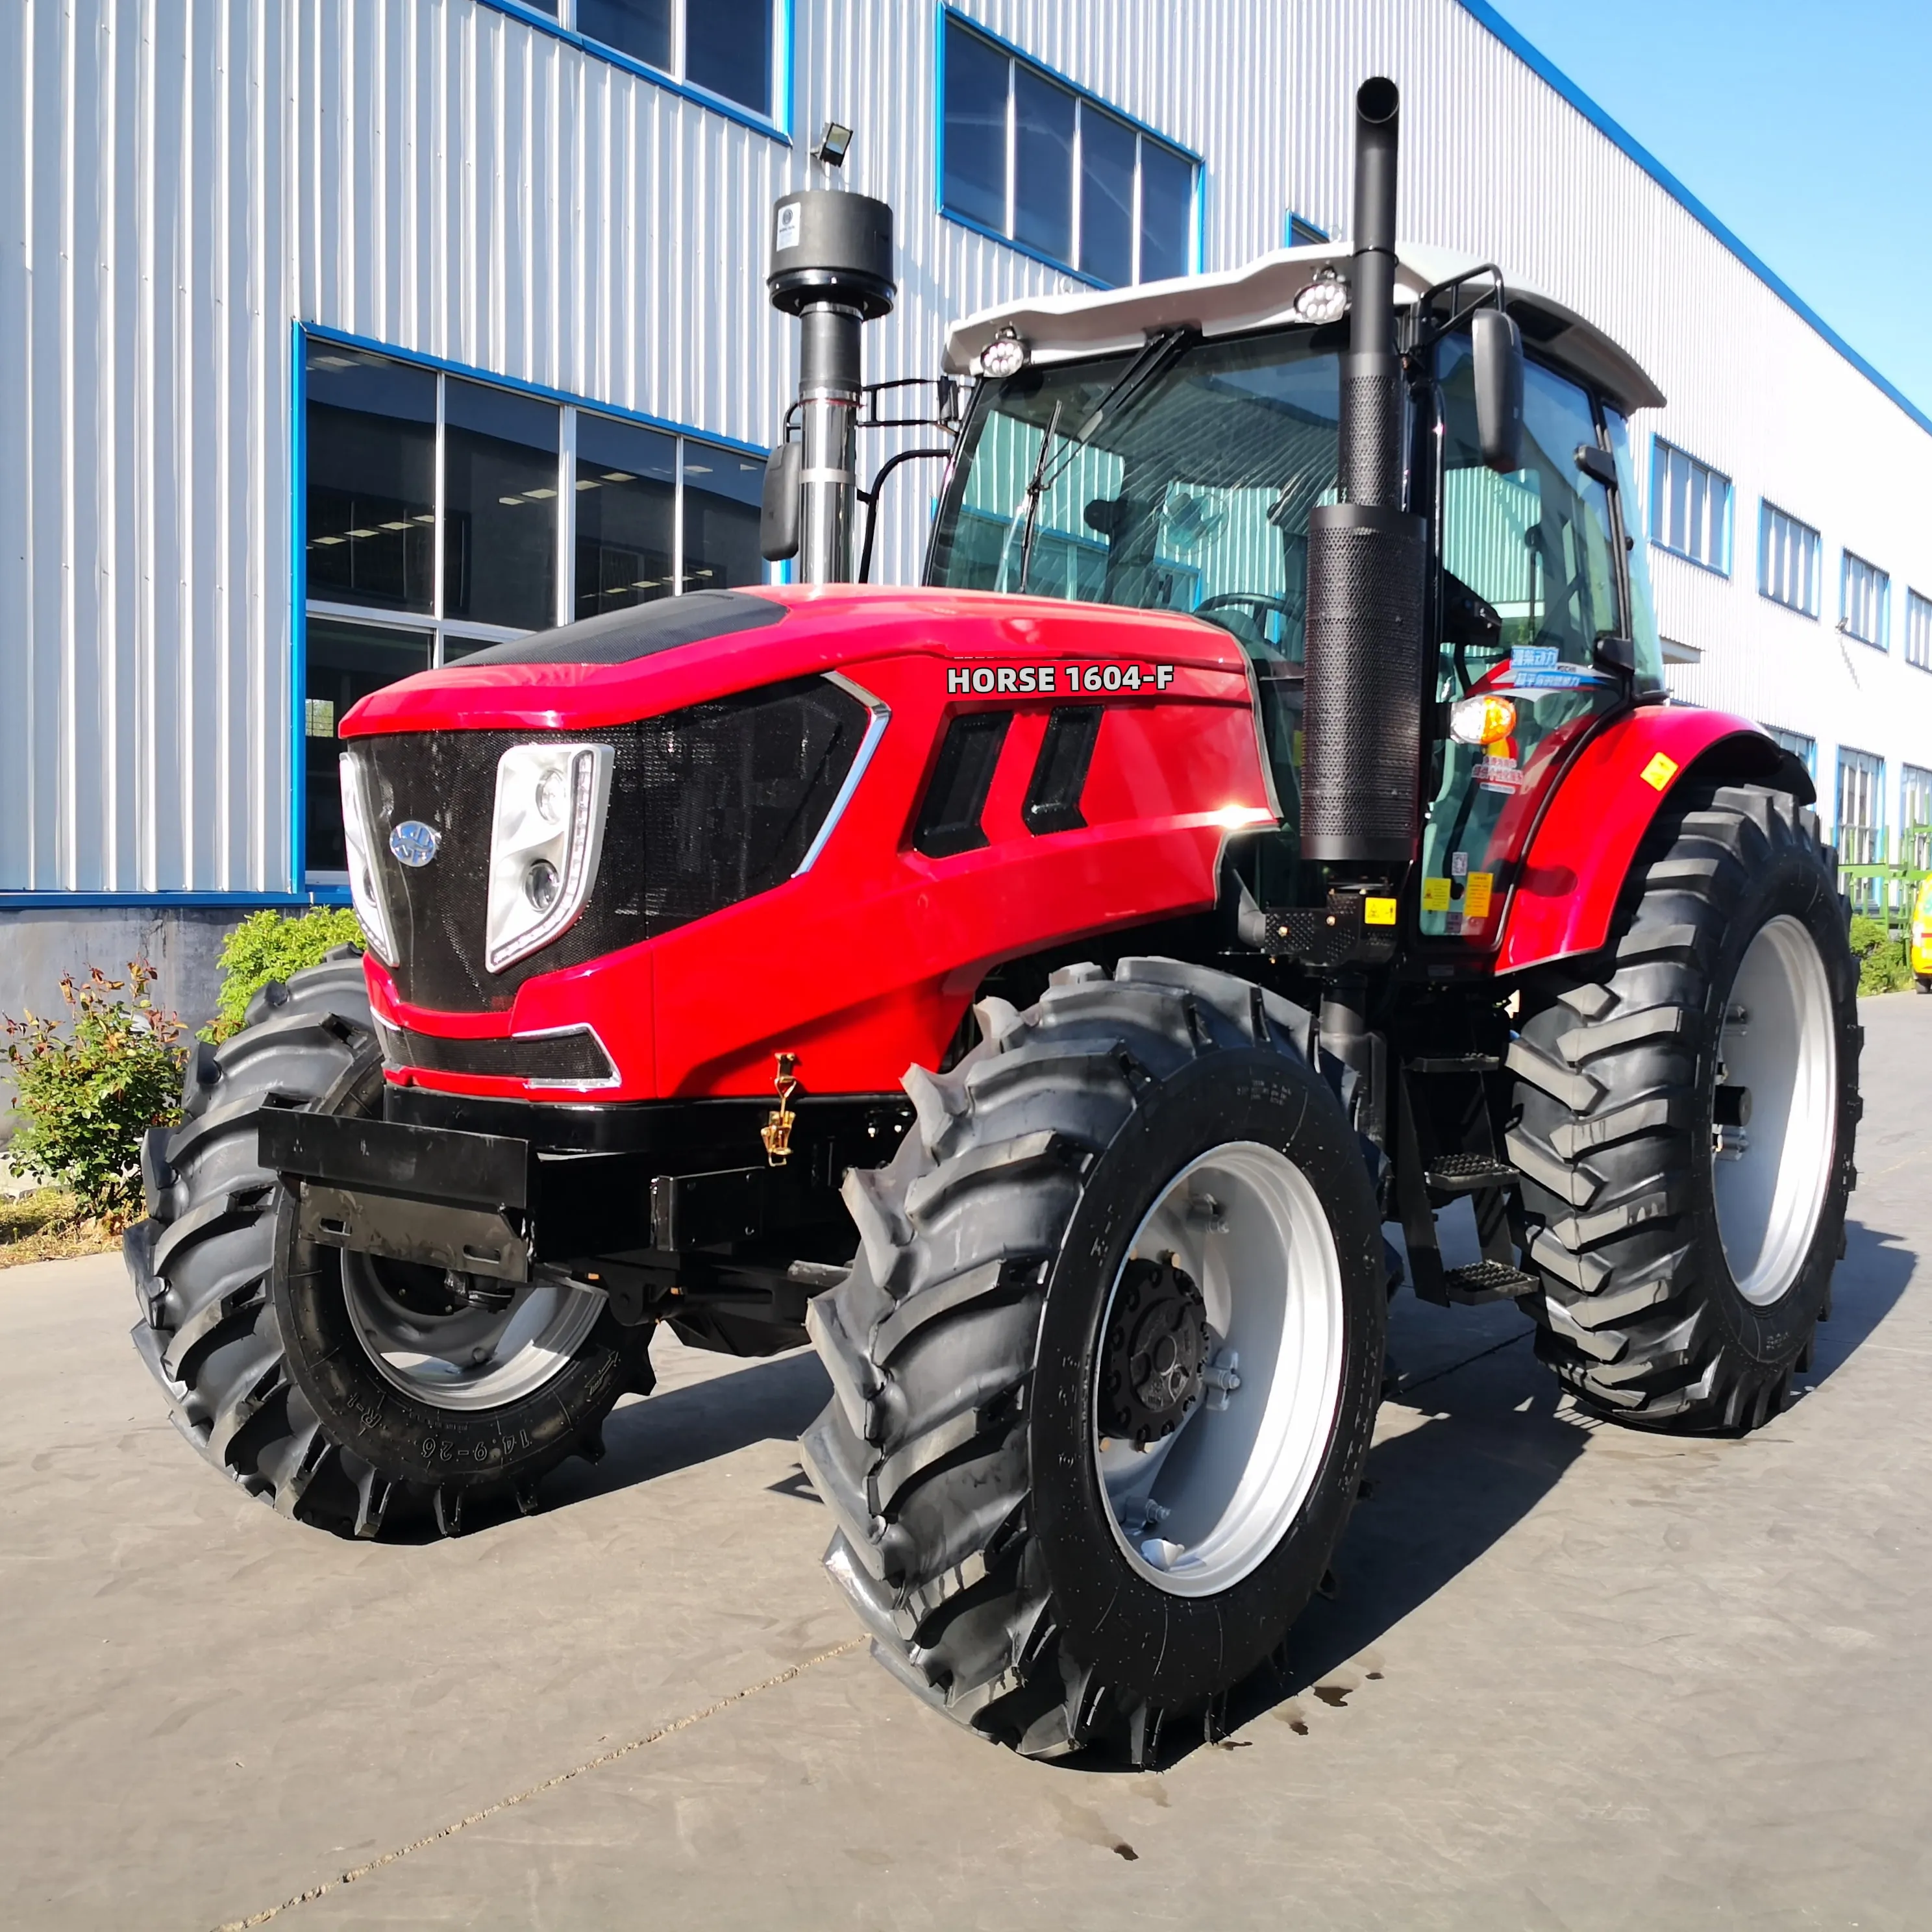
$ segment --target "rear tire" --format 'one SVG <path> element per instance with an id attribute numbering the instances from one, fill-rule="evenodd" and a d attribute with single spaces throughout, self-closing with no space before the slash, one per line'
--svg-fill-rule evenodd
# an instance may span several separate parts
<path id="1" fill-rule="evenodd" d="M 296 1238 L 292 1197 L 259 1162 L 254 1118 L 263 1104 L 352 1113 L 378 1107 L 382 1078 L 359 956 L 346 948 L 325 963 L 269 985 L 251 1001 L 244 1028 L 218 1048 L 197 1046 L 186 1069 L 182 1126 L 150 1133 L 142 1162 L 149 1217 L 127 1231 L 123 1246 L 142 1315 L 132 1338 L 166 1396 L 175 1425 L 208 1461 L 284 1514 L 341 1534 L 370 1537 L 428 1516 L 447 1534 L 459 1528 L 466 1503 L 504 1493 L 530 1508 L 537 1477 L 571 1453 L 599 1454 L 601 1420 L 626 1387 L 649 1390 L 648 1328 L 620 1329 L 605 1310 L 568 1358 L 512 1402 L 454 1410 L 422 1400 L 379 1366 L 345 1282 L 344 1255 Z"/>
<path id="2" fill-rule="evenodd" d="M 1661 818 L 1635 866 L 1613 946 L 1579 973 L 1553 968 L 1525 984 L 1518 1038 L 1509 1054 L 1520 1117 L 1508 1144 L 1523 1180 L 1530 1262 L 1542 1277 L 1538 1350 L 1572 1393 L 1595 1412 L 1630 1426 L 1742 1433 L 1779 1412 L 1828 1306 L 1832 1272 L 1843 1247 L 1858 1114 L 1856 976 L 1832 853 L 1820 842 L 1816 814 L 1783 792 L 1739 786 L 1696 788 Z M 1754 1094 L 1752 1121 L 1732 1122 L 1740 1087 Z"/>
<path id="3" fill-rule="evenodd" d="M 1366 1165 L 1334 1093 L 1309 1064 L 1307 1014 L 1239 980 L 1168 960 L 1065 969 L 1025 1016 L 994 999 L 977 1009 L 983 1042 L 947 1074 L 908 1073 L 918 1121 L 886 1168 L 848 1174 L 844 1192 L 862 1238 L 851 1276 L 811 1304 L 807 1322 L 836 1394 L 803 1442 L 808 1468 L 839 1524 L 826 1560 L 874 1637 L 874 1654 L 934 1708 L 1029 1756 L 1055 1756 L 1104 1739 L 1147 1762 L 1165 1719 L 1214 1711 L 1230 1689 L 1275 1651 L 1324 1572 L 1354 1499 L 1378 1399 L 1387 1306 L 1382 1242 Z M 1123 1502 L 1122 1468 L 1156 1467 L 1147 1499 Z M 1179 1336 L 1166 1384 L 1148 1369 L 1162 1337 Z"/>

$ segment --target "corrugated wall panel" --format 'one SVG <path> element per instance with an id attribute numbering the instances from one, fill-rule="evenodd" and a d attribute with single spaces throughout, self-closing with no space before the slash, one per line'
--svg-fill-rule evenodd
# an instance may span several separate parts
<path id="1" fill-rule="evenodd" d="M 937 211 L 936 6 L 924 0 L 796 0 L 791 58 L 798 143 L 790 146 L 472 0 L 16 0 L 0 27 L 0 890 L 277 891 L 290 884 L 291 325 L 306 320 L 759 444 L 774 436 L 795 367 L 791 328 L 770 315 L 762 287 L 769 203 L 811 173 L 803 150 L 827 118 L 858 130 L 844 182 L 892 202 L 902 240 L 899 310 L 868 338 L 873 376 L 930 373 L 948 319 L 1022 294 L 1072 290 L 1070 278 L 946 220 Z M 1289 206 L 1333 232 L 1348 227 L 1349 93 L 1365 73 L 1388 71 L 1405 88 L 1402 232 L 1490 257 L 1596 318 L 1651 369 L 1672 401 L 1634 434 L 1645 478 L 1653 427 L 1736 479 L 1732 578 L 1651 553 L 1662 628 L 1705 656 L 1673 675 L 1681 695 L 1813 733 L 1828 788 L 1832 746 L 1852 743 L 1887 758 L 1889 816 L 1900 764 L 1932 764 L 1932 679 L 1903 663 L 1904 586 L 1932 591 L 1932 440 L 1681 205 L 1453 0 L 966 0 L 963 10 L 1081 85 L 1204 156 L 1202 253 L 1216 269 L 1276 246 Z M 1756 516 L 1767 496 L 1823 531 L 1823 612 L 1814 622 L 1755 594 Z M 1839 552 L 1847 544 L 1892 572 L 1894 649 L 1886 656 L 1835 634 Z M 916 575 L 938 466 L 921 465 L 890 486 L 880 574 Z M 878 439 L 868 458 L 923 440 L 916 431 Z"/>

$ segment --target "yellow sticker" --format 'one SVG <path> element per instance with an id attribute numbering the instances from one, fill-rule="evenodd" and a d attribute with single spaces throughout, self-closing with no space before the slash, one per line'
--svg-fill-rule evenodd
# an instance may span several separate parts
<path id="1" fill-rule="evenodd" d="M 1424 878 L 1422 891 L 1422 908 L 1425 912 L 1435 913 L 1447 911 L 1450 902 L 1450 880 L 1446 878 Z"/>
<path id="2" fill-rule="evenodd" d="M 1396 902 L 1394 898 L 1370 897 L 1364 900 L 1364 920 L 1366 924 L 1372 926 L 1394 926 L 1396 922 Z"/>
<path id="3" fill-rule="evenodd" d="M 1660 792 L 1666 789 L 1679 769 L 1676 762 L 1660 752 L 1654 756 L 1640 774 L 1642 781 Z"/>
<path id="4" fill-rule="evenodd" d="M 1480 920 L 1486 917 L 1490 909 L 1493 875 L 1487 872 L 1471 872 L 1466 878 L 1463 909 L 1466 916 L 1472 920 Z"/>
<path id="5" fill-rule="evenodd" d="M 1304 761 L 1304 734 L 1300 729 L 1295 729 L 1292 736 L 1291 758 L 1292 767 L 1298 771 L 1303 768 Z"/>

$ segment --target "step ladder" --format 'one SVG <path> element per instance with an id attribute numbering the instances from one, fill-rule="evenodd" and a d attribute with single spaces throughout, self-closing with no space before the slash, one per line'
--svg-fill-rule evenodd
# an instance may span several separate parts
<path id="1" fill-rule="evenodd" d="M 1416 1055 L 1400 1061 L 1396 1083 L 1396 1192 L 1413 1288 L 1418 1298 L 1438 1306 L 1478 1306 L 1522 1298 L 1538 1287 L 1538 1280 L 1515 1264 L 1522 1231 L 1513 1224 L 1511 1192 L 1522 1176 L 1498 1151 L 1487 1082 L 1502 1068 L 1499 1054 L 1473 1052 Z M 1437 1234 L 1437 1209 L 1464 1197 L 1473 1203 L 1483 1258 L 1474 1264 L 1450 1269 L 1443 1264 Z"/>

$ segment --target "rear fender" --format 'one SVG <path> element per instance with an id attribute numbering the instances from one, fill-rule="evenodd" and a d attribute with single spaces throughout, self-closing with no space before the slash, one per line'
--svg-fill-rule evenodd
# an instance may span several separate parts
<path id="1" fill-rule="evenodd" d="M 1645 706 L 1620 716 L 1590 740 L 1569 765 L 1535 830 L 1505 919 L 1496 964 L 1498 974 L 1511 973 L 1602 947 L 1639 848 L 1666 800 L 1688 779 L 1728 779 L 1773 784 L 1810 804 L 1816 789 L 1802 764 L 1748 719 L 1710 710 Z"/>

